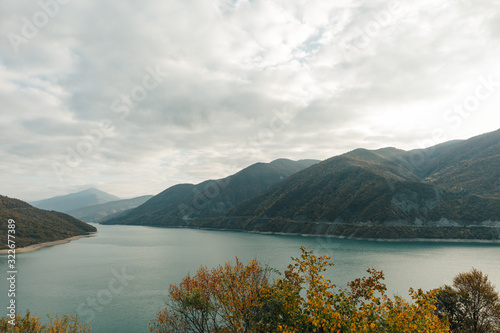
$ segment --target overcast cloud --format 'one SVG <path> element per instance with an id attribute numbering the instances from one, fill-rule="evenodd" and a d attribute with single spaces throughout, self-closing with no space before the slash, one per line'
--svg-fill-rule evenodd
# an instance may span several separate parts
<path id="1" fill-rule="evenodd" d="M 81 190 L 93 186 L 121 197 L 155 194 L 174 184 L 223 177 L 258 161 L 268 162 L 277 158 L 303 159 L 308 158 L 324 159 L 360 147 L 372 149 L 388 146 L 409 149 L 426 146 L 452 139 L 463 139 L 500 128 L 500 10 L 496 0 L 433 0 L 411 1 L 337 0 L 177 0 L 159 1 L 105 0 L 101 1 L 51 0 L 30 1 L 0 0 L 0 93 L 1 107 L 0 130 L 0 194 L 31 201 Z"/>

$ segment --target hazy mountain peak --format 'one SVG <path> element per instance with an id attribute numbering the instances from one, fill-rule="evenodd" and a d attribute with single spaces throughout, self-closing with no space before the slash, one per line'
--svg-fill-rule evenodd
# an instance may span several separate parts
<path id="1" fill-rule="evenodd" d="M 123 199 L 81 208 L 79 209 L 68 212 L 68 214 L 72 216 L 85 222 L 97 223 L 110 218 L 114 216 L 118 216 L 125 211 L 135 208 L 148 200 L 154 196 L 151 195 L 146 195 L 138 197 L 127 199 Z"/>
<path id="2" fill-rule="evenodd" d="M 120 198 L 95 188 L 91 188 L 74 193 L 67 194 L 33 202 L 31 204 L 35 207 L 47 210 L 53 210 L 63 212 L 68 212 L 89 206 L 101 204 L 118 200 L 120 200 Z"/>

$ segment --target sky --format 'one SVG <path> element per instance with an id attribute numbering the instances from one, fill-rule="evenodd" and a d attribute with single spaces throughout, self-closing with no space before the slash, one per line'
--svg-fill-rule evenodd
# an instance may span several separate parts
<path id="1" fill-rule="evenodd" d="M 103 0 L 99 1 L 49 0 L 32 1 L 0 0 L 0 194 L 30 201 L 66 194 L 94 187 L 123 198 L 157 193 L 177 183 L 194 183 L 228 176 L 256 162 L 268 162 L 278 158 L 301 159 L 325 159 L 358 148 L 375 149 L 390 146 L 408 150 L 430 146 L 453 139 L 464 139 L 500 128 L 500 11 L 496 0 L 424 0 L 418 1 L 330 0 Z"/>

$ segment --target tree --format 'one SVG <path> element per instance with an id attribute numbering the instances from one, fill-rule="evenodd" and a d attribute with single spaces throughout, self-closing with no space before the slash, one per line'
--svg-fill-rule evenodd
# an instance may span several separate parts
<path id="1" fill-rule="evenodd" d="M 468 325 L 463 321 L 464 315 L 464 309 L 460 304 L 467 302 L 464 294 L 460 294 L 454 289 L 450 286 L 446 285 L 438 289 L 436 296 L 436 311 L 439 316 L 448 320 L 449 322 L 450 330 L 453 332 L 463 332 L 462 328 Z"/>
<path id="2" fill-rule="evenodd" d="M 487 333 L 500 331 L 500 300 L 498 294 L 486 275 L 474 268 L 470 272 L 462 273 L 456 276 L 453 282 L 453 287 L 445 286 L 438 291 L 437 306 L 439 314 L 448 318 L 452 332 L 463 333 L 461 332 L 474 333 Z"/>
<path id="3" fill-rule="evenodd" d="M 169 291 L 169 301 L 166 308 L 161 311 L 151 323 L 150 332 L 180 333 L 191 332 L 251 332 L 259 323 L 261 316 L 260 311 L 262 307 L 259 296 L 259 291 L 262 286 L 268 284 L 268 278 L 271 271 L 254 260 L 247 265 L 236 259 L 235 266 L 228 263 L 211 270 L 202 266 L 194 276 L 187 275 L 178 286 L 171 285 Z"/>
<path id="4" fill-rule="evenodd" d="M 266 312 L 268 317 L 261 327 L 266 327 L 260 332 L 281 332 L 285 333 L 314 332 L 340 332 L 344 333 L 365 332 L 427 332 L 434 333 L 449 332 L 447 321 L 439 318 L 435 313 L 434 299 L 436 291 L 431 291 L 427 293 L 420 291 L 409 291 L 414 303 L 408 303 L 404 299 L 397 297 L 393 300 L 386 295 L 386 289 L 383 272 L 368 268 L 368 276 L 348 282 L 348 288 L 336 290 L 336 286 L 322 274 L 329 266 L 333 266 L 328 256 L 318 257 L 303 247 L 301 258 L 292 258 L 296 263 L 289 266 L 284 274 L 284 278 L 278 279 L 267 293 Z"/>
<path id="5" fill-rule="evenodd" d="M 14 320 L 15 325 L 10 324 L 9 322 L 11 318 L 4 317 L 0 319 L 0 332 L 11 333 L 17 332 L 28 333 L 86 333 L 90 332 L 90 327 L 86 327 L 86 325 L 78 323 L 74 314 L 60 316 L 62 317 L 54 316 L 53 317 L 47 316 L 50 322 L 46 325 L 41 324 L 40 320 L 36 315 L 32 315 L 28 310 L 23 318 L 22 314 L 17 314 Z"/>
<path id="6" fill-rule="evenodd" d="M 333 266 L 328 256 L 319 257 L 302 247 L 302 255 L 298 258 L 292 258 L 295 263 L 289 265 L 282 276 L 270 284 L 269 277 L 270 269 L 263 267 L 255 260 L 246 266 L 237 260 L 234 266 L 228 263 L 210 271 L 202 266 L 194 277 L 186 276 L 178 286 L 172 285 L 169 291 L 169 301 L 166 308 L 151 322 L 150 332 L 257 332 L 261 333 L 274 332 L 290 333 L 309 332 L 398 332 L 425 332 L 434 333 L 449 332 L 448 323 L 435 313 L 435 291 L 425 293 L 420 290 L 410 292 L 414 302 L 410 303 L 401 298 L 390 299 L 386 294 L 386 286 L 382 282 L 384 276 L 382 272 L 372 269 L 368 269 L 369 276 L 349 282 L 348 288 L 336 290 L 336 286 L 322 274 L 328 267 Z"/>

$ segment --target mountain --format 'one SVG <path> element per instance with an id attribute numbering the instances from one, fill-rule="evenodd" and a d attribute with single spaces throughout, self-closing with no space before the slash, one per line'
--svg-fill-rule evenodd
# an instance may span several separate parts
<path id="1" fill-rule="evenodd" d="M 220 216 L 233 206 L 245 200 L 250 198 L 295 173 L 317 163 L 317 160 L 309 160 L 293 161 L 285 159 L 280 159 L 269 163 L 258 163 L 250 166 L 231 176 L 217 180 L 209 180 L 196 185 L 190 184 L 181 184 L 173 186 L 155 196 L 140 206 L 115 218 L 101 222 L 105 224 L 125 224 L 175 226 L 182 225 L 187 221 L 194 219 L 205 219 Z"/>
<path id="2" fill-rule="evenodd" d="M 25 247 L 34 244 L 64 239 L 70 237 L 80 235 L 84 235 L 90 232 L 97 232 L 96 228 L 72 217 L 66 214 L 53 211 L 47 211 L 33 207 L 27 203 L 20 200 L 0 195 L 0 220 L 4 222 L 0 224 L 0 249 L 7 249 L 7 221 L 11 219 L 15 220 L 15 240 L 16 248 Z"/>
<path id="3" fill-rule="evenodd" d="M 82 208 L 114 201 L 120 200 L 120 198 L 94 188 L 92 188 L 79 192 L 66 195 L 53 197 L 48 199 L 32 202 L 31 203 L 33 206 L 41 209 L 58 211 L 66 213 Z"/>
<path id="4" fill-rule="evenodd" d="M 85 222 L 97 223 L 114 216 L 117 216 L 122 213 L 128 210 L 135 208 L 144 203 L 148 200 L 154 196 L 150 195 L 146 195 L 138 197 L 129 199 L 124 199 L 91 206 L 78 209 L 70 211 L 67 214 L 72 216 Z"/>
<path id="5" fill-rule="evenodd" d="M 313 234 L 376 238 L 412 238 L 416 237 L 433 238 L 468 238 L 499 239 L 500 221 L 500 130 L 463 141 L 453 141 L 425 149 L 406 151 L 390 148 L 375 150 L 358 149 L 329 159 L 291 176 L 250 199 L 236 205 L 227 212 L 224 217 L 208 220 L 190 220 L 188 226 L 197 227 L 225 228 L 258 231 Z"/>
<path id="6" fill-rule="evenodd" d="M 421 176 L 431 181 L 442 188 L 449 190 L 453 192 L 465 191 L 486 197 L 500 197 L 500 160 L 499 156 L 500 146 L 500 130 L 478 136 L 464 141 L 453 142 L 451 147 L 446 149 L 439 147 L 434 151 L 429 152 L 428 166 Z"/>

